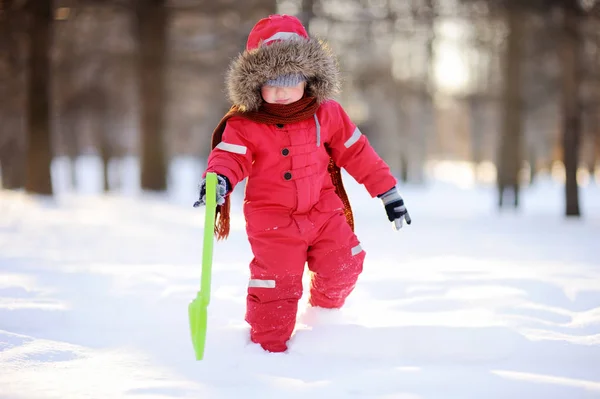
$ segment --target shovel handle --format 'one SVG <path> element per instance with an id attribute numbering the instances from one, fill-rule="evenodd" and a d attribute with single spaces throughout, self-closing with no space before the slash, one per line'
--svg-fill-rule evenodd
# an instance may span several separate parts
<path id="1" fill-rule="evenodd" d="M 202 264 L 201 286 L 200 290 L 204 302 L 207 307 L 210 301 L 213 247 L 216 207 L 216 197 L 217 175 L 211 172 L 206 173 L 206 203 L 205 220 L 203 241 Z"/>

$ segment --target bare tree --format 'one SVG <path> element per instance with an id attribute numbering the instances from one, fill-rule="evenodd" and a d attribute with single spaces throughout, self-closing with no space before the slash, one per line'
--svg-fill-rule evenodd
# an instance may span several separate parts
<path id="1" fill-rule="evenodd" d="M 435 52 L 434 45 L 436 41 L 436 34 L 435 25 L 437 17 L 436 1 L 432 0 L 424 0 L 420 8 L 420 18 L 422 22 L 426 37 L 425 42 L 425 70 L 423 78 L 423 86 L 417 95 L 420 114 L 418 120 L 415 124 L 418 128 L 416 132 L 416 139 L 415 152 L 418 154 L 413 165 L 414 172 L 412 177 L 417 182 L 422 183 L 424 179 L 424 166 L 427 155 L 428 143 L 431 137 L 435 136 L 435 108 L 433 98 L 436 89 L 433 71 L 435 63 Z"/>
<path id="2" fill-rule="evenodd" d="M 598 161 L 598 155 L 600 147 L 599 133 L 600 127 L 600 118 L 596 109 L 598 107 L 594 107 L 595 112 L 588 112 L 587 117 L 588 125 L 586 133 L 587 144 L 583 146 L 587 148 L 586 166 L 591 180 L 595 181 L 595 175 L 596 165 Z"/>
<path id="3" fill-rule="evenodd" d="M 166 190 L 167 161 L 166 156 L 164 135 L 165 105 L 165 66 L 167 54 L 166 44 L 167 24 L 168 18 L 164 0 L 137 0 L 136 12 L 139 52 L 139 97 L 141 112 L 140 122 L 141 144 L 141 187 L 146 190 L 159 191 Z"/>
<path id="4" fill-rule="evenodd" d="M 31 24 L 29 29 L 30 47 L 27 111 L 27 119 L 28 137 L 27 147 L 25 188 L 27 192 L 48 195 L 53 195 L 50 167 L 52 159 L 50 121 L 50 48 L 52 40 L 53 11 L 52 0 L 37 0 L 28 2 L 29 11 L 31 18 Z"/>
<path id="5" fill-rule="evenodd" d="M 315 16 L 314 8 L 315 6 L 315 0 L 301 0 L 301 8 L 298 17 L 302 22 L 304 26 L 308 29 L 311 21 Z"/>
<path id="6" fill-rule="evenodd" d="M 587 71 L 589 75 L 589 80 L 585 85 L 588 89 L 588 102 L 585 106 L 585 116 L 587 124 L 586 128 L 587 136 L 587 143 L 583 146 L 587 153 L 586 164 L 591 180 L 596 181 L 595 173 L 597 164 L 600 160 L 600 63 L 600 31 L 596 30 L 588 42 L 589 46 L 592 50 L 588 52 L 589 56 L 586 61 Z"/>
<path id="7" fill-rule="evenodd" d="M 565 165 L 566 179 L 565 189 L 566 199 L 566 216 L 580 216 L 579 200 L 577 178 L 577 170 L 579 163 L 579 149 L 581 137 L 582 115 L 581 92 L 582 72 L 581 57 L 582 53 L 581 44 L 582 40 L 580 28 L 581 20 L 579 16 L 579 7 L 578 2 L 565 2 L 562 9 L 563 13 L 562 35 L 560 46 L 560 58 L 562 62 L 562 113 L 563 134 L 562 138 L 563 146 L 563 161 Z"/>
<path id="8" fill-rule="evenodd" d="M 0 124 L 2 131 L 0 138 L 0 165 L 2 176 L 2 187 L 8 189 L 19 189 L 24 187 L 25 177 L 25 146 L 24 131 L 25 74 L 21 71 L 25 70 L 25 42 L 27 23 L 26 16 L 22 6 L 13 0 L 3 0 L 0 12 Z"/>
<path id="9" fill-rule="evenodd" d="M 519 171 L 523 159 L 522 148 L 522 126 L 523 122 L 522 113 L 523 104 L 522 93 L 522 61 L 523 49 L 522 44 L 524 32 L 523 15 L 521 10 L 515 7 L 508 7 L 506 11 L 507 28 L 508 32 L 504 65 L 504 90 L 502 100 L 502 109 L 503 113 L 498 162 L 498 173 L 499 207 L 502 208 L 504 204 L 504 196 L 507 189 L 512 190 L 514 208 L 518 207 L 519 201 Z"/>

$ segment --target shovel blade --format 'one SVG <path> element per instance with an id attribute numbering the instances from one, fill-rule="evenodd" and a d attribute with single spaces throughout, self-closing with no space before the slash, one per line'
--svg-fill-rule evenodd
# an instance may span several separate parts
<path id="1" fill-rule="evenodd" d="M 196 360 L 203 360 L 204 355 L 207 327 L 207 306 L 200 296 L 198 296 L 189 304 L 188 308 L 190 327 L 192 342 L 196 358 Z"/>

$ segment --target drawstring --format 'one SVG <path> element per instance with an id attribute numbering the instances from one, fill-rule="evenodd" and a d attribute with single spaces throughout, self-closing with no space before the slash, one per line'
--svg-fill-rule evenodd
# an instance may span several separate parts
<path id="1" fill-rule="evenodd" d="M 314 118 L 316 126 L 316 138 L 317 142 L 316 143 L 318 148 L 320 145 L 320 124 L 317 117 L 316 112 L 314 115 Z"/>

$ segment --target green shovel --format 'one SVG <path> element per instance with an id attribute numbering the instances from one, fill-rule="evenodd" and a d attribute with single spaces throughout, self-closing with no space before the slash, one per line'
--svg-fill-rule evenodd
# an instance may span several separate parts
<path id="1" fill-rule="evenodd" d="M 215 224 L 216 200 L 216 192 L 217 178 L 216 174 L 208 172 L 206 176 L 206 204 L 202 260 L 201 287 L 195 298 L 189 305 L 188 309 L 192 341 L 196 357 L 196 360 L 202 360 L 204 355 L 207 327 L 207 310 L 210 300 L 211 276 L 213 249 L 213 240 Z"/>

